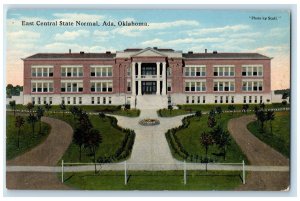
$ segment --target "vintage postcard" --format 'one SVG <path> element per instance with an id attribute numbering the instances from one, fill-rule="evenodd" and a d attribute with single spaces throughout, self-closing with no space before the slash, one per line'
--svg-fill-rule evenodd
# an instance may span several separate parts
<path id="1" fill-rule="evenodd" d="M 290 10 L 191 10 L 111 9 L 11 9 L 6 14 L 6 112 L 6 189 L 11 190 L 27 189 L 34 190 L 179 190 L 281 191 L 288 191 L 290 187 L 290 16 Z"/>

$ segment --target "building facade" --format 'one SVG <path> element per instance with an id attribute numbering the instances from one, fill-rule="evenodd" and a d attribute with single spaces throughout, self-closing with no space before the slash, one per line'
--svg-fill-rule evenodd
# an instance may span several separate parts
<path id="1" fill-rule="evenodd" d="M 176 51 L 172 49 L 162 49 L 154 47 L 143 49 L 127 49 L 123 51 L 100 53 L 71 53 L 61 53 L 35 54 L 24 59 L 24 103 L 33 102 L 37 104 L 59 104 L 63 102 L 67 105 L 120 105 L 129 104 L 133 107 L 142 108 L 147 103 L 162 109 L 169 104 L 211 104 L 262 103 L 271 103 L 271 58 L 257 53 L 219 53 L 215 51 L 211 53 L 199 53 Z"/>

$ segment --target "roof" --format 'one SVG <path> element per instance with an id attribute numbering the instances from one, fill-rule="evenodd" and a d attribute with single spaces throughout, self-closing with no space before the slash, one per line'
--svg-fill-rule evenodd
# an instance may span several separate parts
<path id="1" fill-rule="evenodd" d="M 33 55 L 26 58 L 25 57 L 25 61 L 27 59 L 76 59 L 80 58 L 87 59 L 95 59 L 104 58 L 111 59 L 115 57 L 117 55 L 114 53 L 82 53 L 84 54 L 78 53 L 40 53 Z"/>
<path id="2" fill-rule="evenodd" d="M 183 57 L 185 58 L 196 59 L 271 59 L 271 58 L 258 53 L 183 53 Z"/>

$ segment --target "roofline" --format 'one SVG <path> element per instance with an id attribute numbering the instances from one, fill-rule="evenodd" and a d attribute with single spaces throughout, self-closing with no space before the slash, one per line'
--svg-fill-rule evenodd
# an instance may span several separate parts
<path id="1" fill-rule="evenodd" d="M 20 58 L 24 61 L 29 60 L 113 60 L 117 58 L 115 57 L 111 58 L 24 58 L 26 59 L 22 58 Z"/>
<path id="2" fill-rule="evenodd" d="M 233 58 L 218 58 L 214 57 L 208 58 L 191 58 L 183 57 L 183 59 L 199 60 L 212 60 L 210 59 L 219 60 L 242 60 L 240 59 L 245 60 L 269 60 L 273 59 L 272 57 L 264 58 L 235 58 L 237 57 Z"/>

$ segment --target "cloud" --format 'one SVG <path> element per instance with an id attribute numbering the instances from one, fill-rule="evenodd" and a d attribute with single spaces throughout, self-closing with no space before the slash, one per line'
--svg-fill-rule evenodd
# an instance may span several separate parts
<path id="1" fill-rule="evenodd" d="M 216 33 L 234 32 L 236 32 L 244 30 L 248 30 L 250 27 L 249 25 L 245 25 L 241 24 L 239 25 L 235 25 L 222 27 L 210 28 L 204 28 L 188 31 L 187 30 L 188 35 L 192 36 L 197 35 L 204 35 Z"/>
<path id="2" fill-rule="evenodd" d="M 70 48 L 75 54 L 76 52 L 78 53 L 81 51 L 83 51 L 87 53 L 90 52 L 96 52 L 115 51 L 115 48 L 102 46 L 85 46 L 75 43 L 69 43 L 57 42 L 55 43 L 51 43 L 47 44 L 42 48 L 43 50 L 43 52 L 49 52 L 66 53 Z"/>
<path id="3" fill-rule="evenodd" d="M 177 21 L 169 22 L 153 23 L 149 23 L 149 26 L 129 26 L 117 28 L 112 31 L 112 33 L 131 37 L 140 36 L 143 31 L 156 30 L 160 30 L 172 28 L 176 27 L 187 26 L 199 26 L 199 22 L 198 21 L 190 20 L 179 20 Z"/>
<path id="4" fill-rule="evenodd" d="M 102 15 L 97 15 L 81 13 L 54 13 L 53 16 L 57 18 L 54 20 L 69 21 L 83 21 L 87 22 L 92 21 L 99 21 L 104 19 L 106 17 Z"/>
<path id="5" fill-rule="evenodd" d="M 187 44 L 202 43 L 206 43 L 221 42 L 225 40 L 221 38 L 184 38 L 172 40 L 167 41 L 160 39 L 156 38 L 156 39 L 145 41 L 140 44 L 143 46 L 151 46 L 155 45 L 160 46 L 170 47 L 182 44 Z"/>
<path id="6" fill-rule="evenodd" d="M 90 33 L 89 31 L 83 30 L 80 30 L 76 31 L 66 31 L 63 33 L 58 33 L 54 36 L 54 40 L 59 41 L 63 41 L 68 40 L 68 41 L 77 39 L 79 37 L 88 37 Z"/>
<path id="7" fill-rule="evenodd" d="M 17 31 L 15 32 L 8 32 L 7 37 L 8 41 L 11 42 L 18 41 L 18 43 L 23 41 L 23 42 L 27 41 L 25 42 L 35 41 L 39 39 L 40 37 L 40 33 L 35 32 L 31 31 Z"/>

